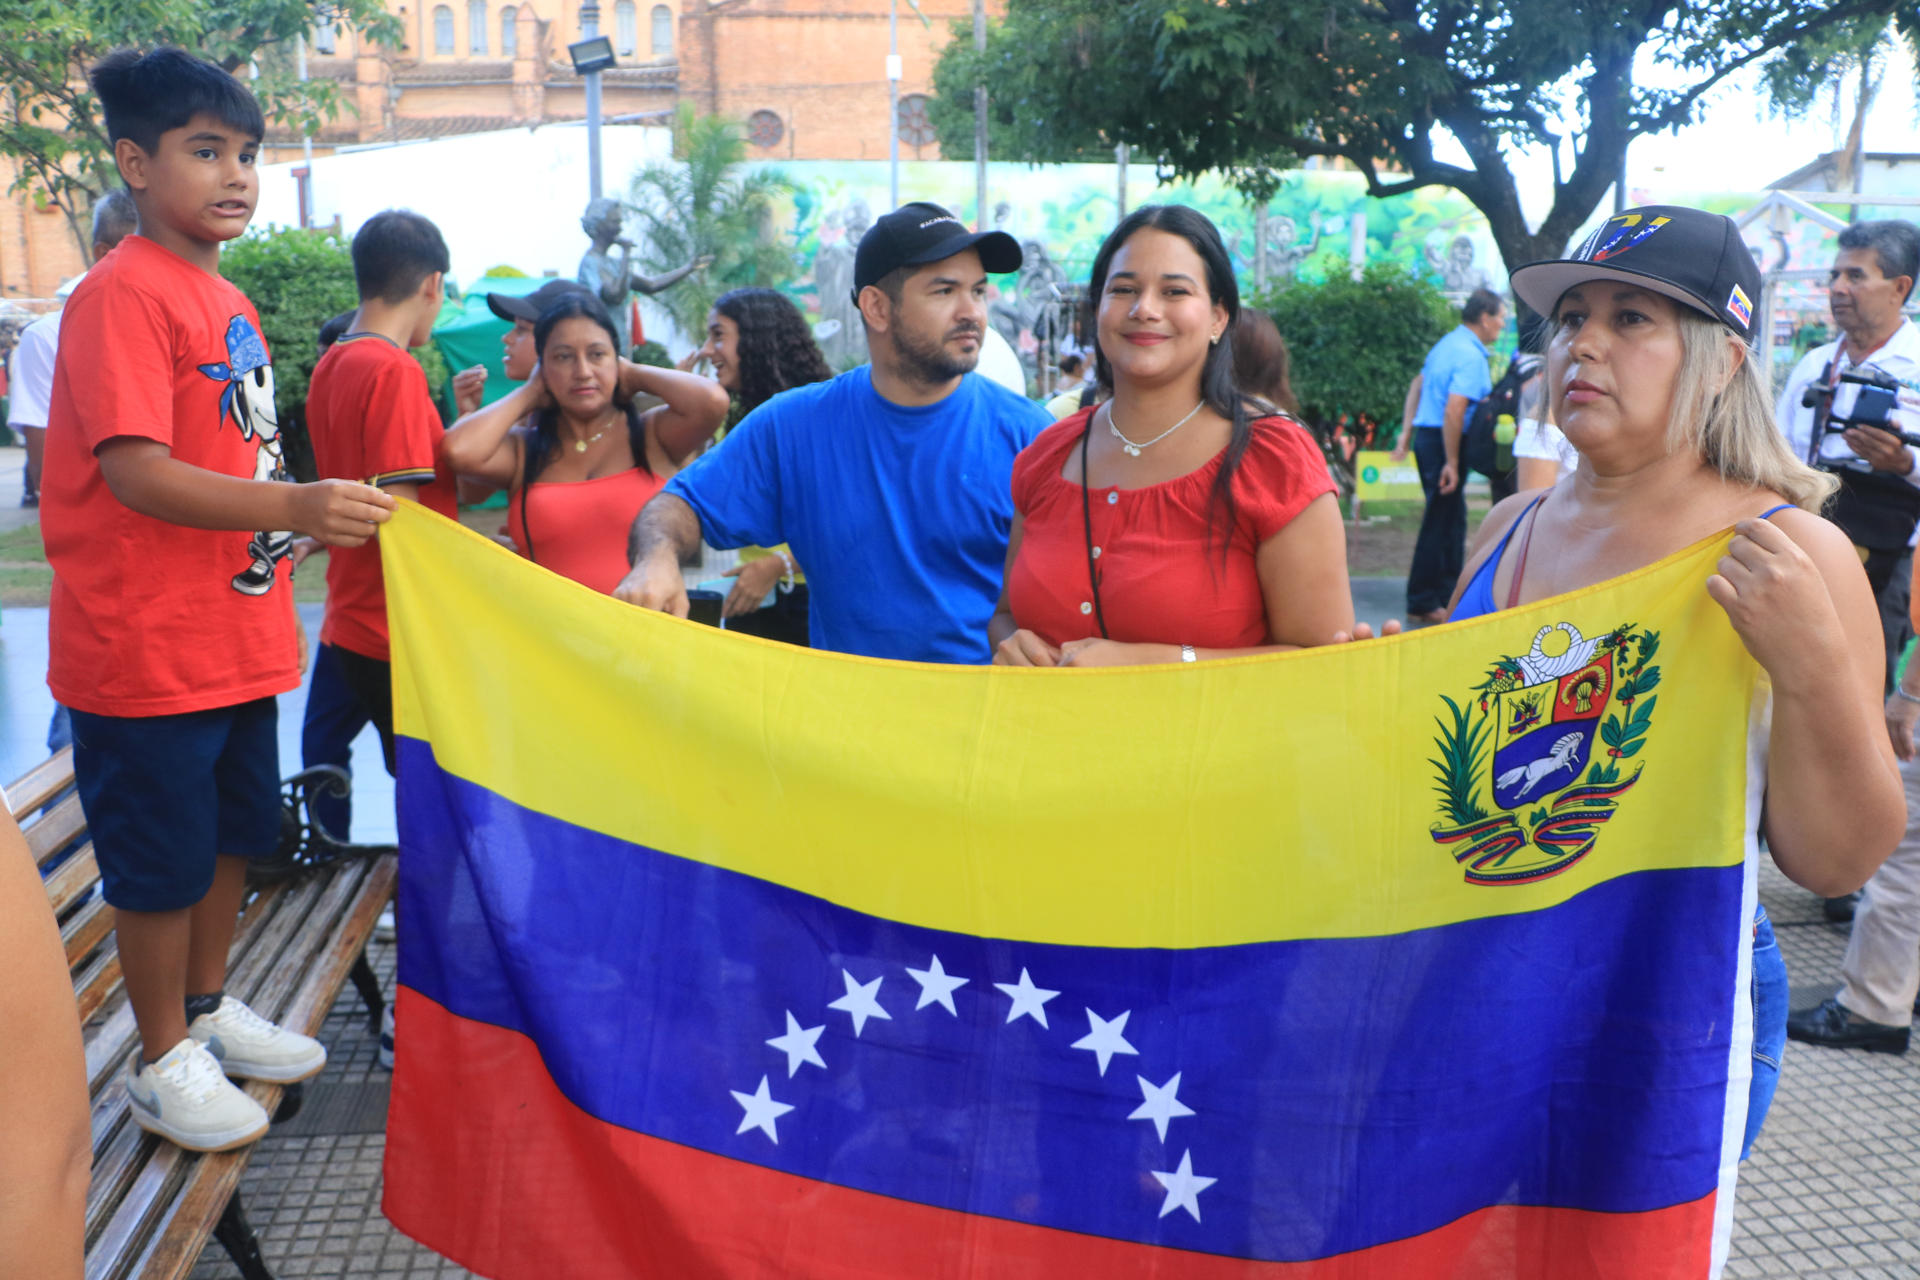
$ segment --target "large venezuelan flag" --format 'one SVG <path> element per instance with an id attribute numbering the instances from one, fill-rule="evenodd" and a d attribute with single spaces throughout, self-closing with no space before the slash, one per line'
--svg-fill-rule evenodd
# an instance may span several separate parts
<path id="1" fill-rule="evenodd" d="M 620 1277 L 1686 1278 L 1716 1275 L 1724 1258 L 1750 1058 L 1749 962 L 1760 744 L 1756 669 L 1703 589 L 1718 542 L 1588 592 L 1399 640 L 1191 667 L 1053 673 L 898 664 L 790 649 L 640 612 L 535 568 L 457 526 L 407 505 L 383 534 L 400 744 L 401 988 L 384 1207 L 399 1228 L 466 1266 L 502 1280 Z"/>

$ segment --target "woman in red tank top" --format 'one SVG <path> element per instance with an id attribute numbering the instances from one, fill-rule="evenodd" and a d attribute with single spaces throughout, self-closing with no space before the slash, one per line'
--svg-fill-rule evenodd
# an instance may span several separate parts
<path id="1" fill-rule="evenodd" d="M 729 399 L 715 383 L 693 375 L 634 364 L 619 357 L 614 324 L 598 300 L 583 294 L 565 296 L 542 314 L 533 331 L 539 363 L 528 382 L 509 395 L 462 418 L 446 435 L 446 461 L 460 476 L 509 490 L 509 532 L 522 555 L 605 594 L 626 575 L 628 533 L 640 509 L 724 422 Z M 640 413 L 631 402 L 636 391 L 655 395 L 666 403 Z"/>
<path id="2" fill-rule="evenodd" d="M 1111 399 L 1054 423 L 1021 454 L 1012 473 L 1015 508 L 1005 587 L 990 632 L 1000 665 L 1091 666 L 1191 661 L 1329 643 L 1355 633 L 1341 514 L 1319 449 L 1300 423 L 1236 388 L 1231 330 L 1239 311 L 1237 287 L 1219 232 L 1204 215 L 1183 206 L 1147 206 L 1130 215 L 1107 237 L 1094 262 L 1089 293 L 1096 305 L 1096 373 Z"/>

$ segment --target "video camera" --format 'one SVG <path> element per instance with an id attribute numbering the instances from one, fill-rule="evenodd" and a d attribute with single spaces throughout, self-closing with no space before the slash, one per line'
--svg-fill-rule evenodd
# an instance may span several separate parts
<path id="1" fill-rule="evenodd" d="M 1802 395 L 1803 407 L 1814 408 L 1827 433 L 1843 432 L 1856 427 L 1871 427 L 1895 436 L 1909 446 L 1920 446 L 1920 435 L 1901 431 L 1892 425 L 1892 415 L 1897 405 L 1901 383 L 1891 375 L 1869 365 L 1838 373 L 1831 382 L 1811 384 Z M 1843 415 L 1833 408 L 1838 392 L 1845 383 L 1859 387 L 1848 413 Z"/>

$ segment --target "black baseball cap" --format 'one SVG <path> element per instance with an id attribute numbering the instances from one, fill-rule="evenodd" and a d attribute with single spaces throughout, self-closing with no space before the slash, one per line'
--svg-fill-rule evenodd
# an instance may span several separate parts
<path id="1" fill-rule="evenodd" d="M 1712 317 L 1750 343 L 1753 318 L 1762 291 L 1761 273 L 1732 218 L 1682 206 L 1645 206 L 1614 215 L 1589 236 L 1569 258 L 1529 263 L 1513 272 L 1510 283 L 1516 295 L 1537 313 L 1550 316 L 1567 289 L 1594 280 L 1616 280 L 1658 293 Z"/>
<path id="2" fill-rule="evenodd" d="M 573 294 L 593 297 L 592 292 L 577 281 L 555 278 L 530 293 L 522 295 L 490 292 L 486 296 L 489 308 L 499 318 L 510 323 L 517 320 L 536 322 L 547 309 L 564 297 Z"/>
<path id="3" fill-rule="evenodd" d="M 857 299 L 860 291 L 900 267 L 923 265 L 944 260 L 971 248 L 978 250 L 984 269 L 992 273 L 1010 273 L 1020 268 L 1024 256 L 1015 238 L 1002 231 L 972 232 L 946 208 L 927 202 L 913 202 L 879 218 L 862 237 L 856 253 L 852 294 Z"/>

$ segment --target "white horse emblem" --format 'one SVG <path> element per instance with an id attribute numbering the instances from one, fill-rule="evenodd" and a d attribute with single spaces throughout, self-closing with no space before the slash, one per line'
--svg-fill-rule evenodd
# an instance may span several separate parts
<path id="1" fill-rule="evenodd" d="M 1577 773 L 1576 759 L 1583 737 L 1579 732 L 1570 732 L 1557 739 L 1547 756 L 1509 770 L 1496 778 L 1496 786 L 1503 790 L 1519 786 L 1513 794 L 1514 801 L 1522 800 L 1554 774 L 1564 769 Z"/>

